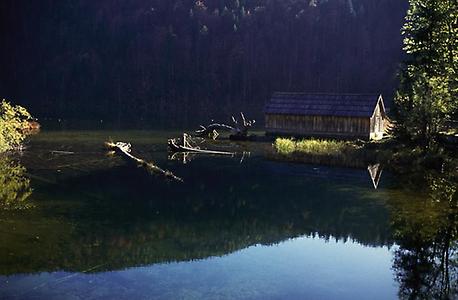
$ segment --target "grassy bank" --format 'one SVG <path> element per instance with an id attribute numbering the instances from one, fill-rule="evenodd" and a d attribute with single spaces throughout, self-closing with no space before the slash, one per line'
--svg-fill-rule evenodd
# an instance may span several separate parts
<path id="1" fill-rule="evenodd" d="M 341 154 L 354 151 L 358 148 L 354 143 L 342 141 L 330 140 L 308 139 L 299 140 L 295 140 L 288 138 L 277 138 L 274 143 L 274 147 L 278 153 L 286 155 L 295 153 L 298 154 L 323 155 L 326 156 L 337 156 Z"/>
<path id="2" fill-rule="evenodd" d="M 298 140 L 291 138 L 277 138 L 273 144 L 274 152 L 271 157 L 272 159 L 284 161 L 335 166 L 352 167 L 358 168 L 365 167 L 374 163 L 384 163 L 390 160 L 391 152 L 378 143 L 367 143 L 363 141 L 348 141 L 332 140 L 310 139 L 302 139 Z"/>
<path id="3" fill-rule="evenodd" d="M 425 174 L 433 172 L 453 174 L 453 180 L 458 179 L 458 155 L 455 148 L 451 150 L 440 145 L 427 148 L 406 144 L 394 139 L 374 142 L 352 141 L 345 141 L 310 139 L 297 140 L 290 138 L 277 138 L 273 144 L 274 152 L 271 158 L 276 160 L 303 163 L 360 168 L 375 163 L 381 163 L 391 171 L 410 181 L 418 183 L 423 180 Z"/>

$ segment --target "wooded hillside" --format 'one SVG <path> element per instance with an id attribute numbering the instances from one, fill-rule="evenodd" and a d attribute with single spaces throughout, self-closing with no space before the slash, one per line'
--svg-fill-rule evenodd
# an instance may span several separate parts
<path id="1" fill-rule="evenodd" d="M 183 126 L 194 125 L 203 119 L 226 117 L 241 110 L 258 119 L 262 119 L 262 107 L 273 91 L 342 92 L 383 92 L 388 99 L 396 87 L 396 70 L 402 58 L 402 38 L 399 32 L 409 3 L 399 0 L 137 0 L 92 1 L 56 0 L 29 1 L 23 0 L 1 0 L 0 5 L 0 96 L 14 100 L 28 107 L 35 116 L 70 119 L 102 119 L 115 122 L 132 121 L 152 125 Z"/>

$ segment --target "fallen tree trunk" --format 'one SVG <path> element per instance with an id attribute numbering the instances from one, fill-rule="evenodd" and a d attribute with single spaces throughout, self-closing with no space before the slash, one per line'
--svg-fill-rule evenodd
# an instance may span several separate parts
<path id="1" fill-rule="evenodd" d="M 166 178 L 175 180 L 180 182 L 184 182 L 181 178 L 174 175 L 171 171 L 165 170 L 157 166 L 152 163 L 149 163 L 141 159 L 136 157 L 131 154 L 131 144 L 123 142 L 106 142 L 105 145 L 109 150 L 119 155 L 128 162 L 136 164 L 137 167 L 143 167 L 149 172 L 153 174 L 158 174 L 166 177 Z"/>

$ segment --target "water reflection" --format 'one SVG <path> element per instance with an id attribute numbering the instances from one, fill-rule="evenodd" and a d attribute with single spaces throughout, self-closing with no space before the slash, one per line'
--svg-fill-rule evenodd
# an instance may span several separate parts
<path id="1" fill-rule="evenodd" d="M 100 141 L 94 137 L 81 137 L 81 145 L 73 146 L 73 137 L 64 143 L 65 149 L 42 143 L 42 157 L 50 159 L 36 161 L 36 156 L 22 160 L 32 174 L 33 199 L 37 209 L 21 211 L 0 210 L 0 242 L 0 266 L 0 279 L 0 288 L 8 287 L 12 296 L 37 280 L 54 283 L 39 291 L 44 298 L 55 291 L 60 299 L 74 292 L 77 296 L 93 287 L 88 278 L 106 291 L 117 288 L 124 282 L 126 299 L 137 291 L 140 298 L 151 298 L 151 291 L 168 294 L 171 298 L 201 285 L 201 299 L 216 285 L 231 291 L 239 291 L 243 281 L 244 294 L 268 290 L 264 295 L 289 295 L 293 298 L 357 298 L 393 298 L 395 291 L 391 290 L 388 296 L 382 292 L 389 288 L 398 289 L 399 298 L 422 299 L 457 297 L 458 259 L 456 169 L 446 169 L 441 173 L 416 173 L 409 169 L 405 179 L 383 172 L 380 165 L 353 161 L 352 168 L 347 168 L 347 162 L 329 162 L 328 166 L 297 164 L 273 161 L 261 151 L 252 151 L 253 155 L 241 164 L 238 159 L 204 156 L 185 165 L 181 161 L 167 160 L 165 147 L 166 137 L 154 143 L 143 135 L 135 141 L 141 155 L 171 169 L 185 178 L 185 182 L 179 186 L 148 176 L 143 172 L 105 158 L 102 151 L 91 154 L 94 148 L 103 143 L 107 134 L 100 134 Z M 10 160 L 1 163 L 0 176 L 2 182 L 11 182 L 12 174 L 19 174 L 13 186 L 27 186 L 24 193 L 4 193 L 10 195 L 31 195 L 24 168 Z M 50 149 L 70 151 L 75 155 L 50 155 Z M 71 278 L 64 289 L 60 277 Z M 413 182 L 420 178 L 428 177 L 426 181 Z M 31 289 L 30 295 L 35 296 L 36 290 Z M 369 289 L 365 281 L 372 281 Z"/>
<path id="2" fill-rule="evenodd" d="M 394 231 L 394 237 L 399 247 L 394 253 L 394 260 L 393 267 L 396 277 L 400 284 L 399 297 L 405 299 L 450 299 L 458 297 L 458 257 L 457 253 L 458 247 L 458 206 L 457 181 L 452 177 L 457 174 L 443 174 L 427 175 L 427 181 L 430 192 L 426 199 L 417 198 L 410 201 L 392 201 L 392 224 Z"/>
<path id="3" fill-rule="evenodd" d="M 376 163 L 378 164 L 369 165 L 367 168 L 368 171 L 374 187 L 374 189 L 377 189 L 380 183 L 381 178 L 383 170 L 383 167 L 380 165 L 382 164 Z"/>
<path id="4" fill-rule="evenodd" d="M 285 181 L 278 181 L 278 174 L 269 172 L 271 163 L 258 158 L 248 160 L 242 165 L 231 159 L 207 158 L 185 166 L 177 164 L 176 171 L 188 179 L 180 187 L 150 178 L 137 170 L 122 166 L 69 178 L 64 178 L 56 184 L 42 184 L 36 187 L 35 196 L 42 209 L 26 216 L 10 216 L 10 223 L 2 225 L 5 230 L 0 232 L 0 239 L 14 240 L 15 243 L 0 246 L 0 274 L 9 274 L 60 270 L 81 271 L 100 266 L 96 271 L 121 269 L 138 266 L 177 261 L 185 261 L 223 255 L 257 244 L 270 245 L 301 236 L 314 236 L 326 240 L 354 241 L 367 246 L 391 245 L 387 214 L 382 204 L 366 200 L 367 189 L 359 189 L 351 185 L 340 188 L 341 183 L 324 182 L 319 178 L 302 178 L 290 177 Z M 12 230 L 8 226 L 16 227 L 14 235 L 5 233 Z M 218 173 L 213 171 L 217 163 Z"/>
<path id="5" fill-rule="evenodd" d="M 210 154 L 194 152 L 169 152 L 168 155 L 168 160 L 173 161 L 181 162 L 182 164 L 186 164 L 192 161 L 197 158 L 205 158 L 212 157 L 227 158 L 227 156 L 225 156 Z M 237 154 L 239 153 L 233 153 L 235 154 L 230 157 L 238 160 L 242 164 L 245 160 L 251 156 L 251 153 L 246 151 L 241 152 L 243 153 Z"/>
<path id="6" fill-rule="evenodd" d="M 0 155 L 0 210 L 11 210 L 26 209 L 31 207 L 31 204 L 28 200 L 32 192 L 30 185 L 30 181 L 26 176 L 26 169 L 17 161 L 5 155 Z"/>

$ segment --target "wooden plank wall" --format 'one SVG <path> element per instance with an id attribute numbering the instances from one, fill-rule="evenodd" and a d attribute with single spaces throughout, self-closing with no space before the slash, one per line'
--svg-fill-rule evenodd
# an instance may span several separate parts
<path id="1" fill-rule="evenodd" d="M 375 109 L 374 113 L 370 120 L 370 138 L 373 139 L 377 140 L 383 138 L 384 133 L 386 129 L 386 121 L 381 112 L 382 110 L 380 104 L 378 104 Z M 380 129 L 377 125 L 376 119 L 379 118 L 380 125 Z"/>
<path id="2" fill-rule="evenodd" d="M 323 116 L 310 116 L 290 115 L 266 114 L 266 129 L 267 133 L 284 133 L 302 135 L 319 135 L 328 136 L 333 135 L 338 136 L 361 137 L 365 137 L 369 138 L 370 130 L 370 118 Z"/>

